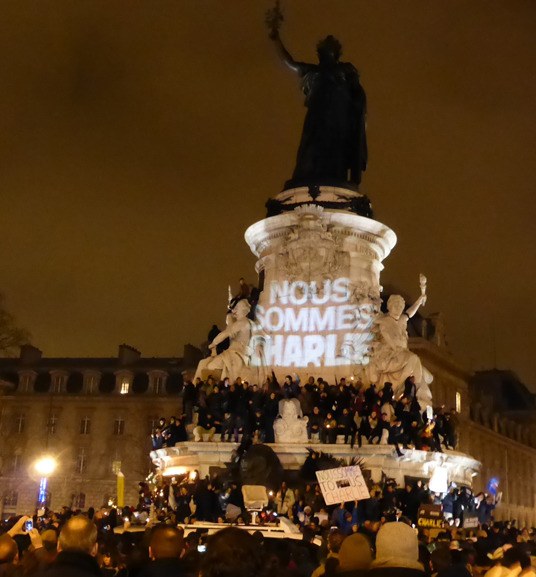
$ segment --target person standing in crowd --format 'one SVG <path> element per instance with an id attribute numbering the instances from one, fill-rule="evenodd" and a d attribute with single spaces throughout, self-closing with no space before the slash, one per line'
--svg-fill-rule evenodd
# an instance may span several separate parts
<path id="1" fill-rule="evenodd" d="M 278 515 L 288 517 L 290 512 L 291 511 L 295 501 L 294 491 L 288 488 L 287 484 L 283 481 L 280 486 L 280 488 L 276 494 L 275 499 L 275 503 L 277 510 Z"/>
<path id="2" fill-rule="evenodd" d="M 424 567 L 419 561 L 419 549 L 417 535 L 412 527 L 402 522 L 388 522 L 381 527 L 376 536 L 376 557 L 371 566 L 370 577 L 425 577 Z"/>
<path id="3" fill-rule="evenodd" d="M 338 560 L 339 564 L 336 574 L 339 577 L 366 577 L 372 561 L 372 554 L 370 542 L 364 535 L 357 533 L 348 536 L 344 539 L 340 548 Z"/>
<path id="4" fill-rule="evenodd" d="M 14 577 L 20 574 L 19 559 L 19 550 L 16 542 L 10 535 L 4 534 L 6 535 L 0 535 L 0 576 L 5 577 Z"/>
<path id="5" fill-rule="evenodd" d="M 163 448 L 164 441 L 161 430 L 158 426 L 152 431 L 151 435 L 151 439 L 152 445 L 153 450 L 157 450 Z"/>
<path id="6" fill-rule="evenodd" d="M 183 389 L 183 404 L 186 421 L 186 425 L 192 423 L 193 419 L 193 410 L 197 403 L 197 387 L 191 381 L 187 381 Z"/>
<path id="7" fill-rule="evenodd" d="M 171 577 L 184 575 L 185 571 L 184 562 L 180 559 L 184 549 L 183 531 L 175 527 L 167 525 L 157 525 L 151 531 L 149 543 L 149 555 L 150 561 L 144 566 L 139 574 L 139 577 Z"/>
<path id="8" fill-rule="evenodd" d="M 237 385 L 233 382 L 226 391 L 223 406 L 225 418 L 222 428 L 222 441 L 225 441 L 225 437 L 227 436 L 227 441 L 230 442 L 233 435 L 236 443 L 238 441 L 237 418 Z"/>
<path id="9" fill-rule="evenodd" d="M 59 554 L 54 562 L 46 571 L 46 577 L 82 577 L 101 576 L 100 568 L 95 558 L 98 551 L 97 539 L 98 535 L 96 524 L 83 515 L 72 516 L 64 525 L 59 535 L 58 546 Z"/>
<path id="10" fill-rule="evenodd" d="M 327 556 L 325 560 L 313 571 L 311 577 L 321 577 L 325 572 L 325 561 L 328 559 L 339 559 L 339 552 L 342 544 L 346 537 L 344 533 L 339 529 L 335 528 L 329 532 L 327 540 Z"/>
<path id="11" fill-rule="evenodd" d="M 263 548 L 259 546 L 258 540 L 247 532 L 234 527 L 227 527 L 209 538 L 201 564 L 200 573 L 203 577 L 262 577 L 266 572 L 266 563 Z"/>
<path id="12" fill-rule="evenodd" d="M 279 410 L 279 403 L 280 399 L 277 393 L 273 391 L 269 393 L 264 406 L 265 432 L 265 443 L 275 443 L 274 423 L 277 417 Z"/>

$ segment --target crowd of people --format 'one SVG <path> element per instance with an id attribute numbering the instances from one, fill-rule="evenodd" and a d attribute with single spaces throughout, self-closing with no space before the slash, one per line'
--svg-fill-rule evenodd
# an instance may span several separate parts
<path id="1" fill-rule="evenodd" d="M 261 387 L 238 378 L 232 383 L 228 379 L 218 382 L 210 376 L 206 381 L 186 382 L 183 391 L 183 415 L 162 419 L 152 433 L 153 448 L 157 449 L 188 440 L 187 425 L 193 424 L 193 438 L 198 441 L 218 439 L 237 442 L 241 438 L 248 437 L 266 443 L 275 443 L 274 424 L 279 417 L 279 403 L 282 399 L 295 398 L 299 400 L 303 416 L 307 421 L 308 440 L 324 443 L 336 443 L 338 439 L 354 446 L 355 441 L 360 446 L 364 443 L 393 444 L 398 454 L 402 455 L 401 447 L 437 451 L 456 447 L 457 439 L 458 416 L 455 410 L 438 407 L 432 412 L 420 406 L 416 398 L 415 386 L 411 377 L 407 379 L 403 394 L 396 398 L 389 382 L 378 390 L 374 384 L 366 387 L 358 380 L 341 378 L 336 384 L 329 384 L 321 378 L 310 377 L 306 383 L 302 383 L 297 376 L 288 375 L 281 385 L 273 374 Z"/>
<path id="2" fill-rule="evenodd" d="M 391 481 L 371 486 L 369 499 L 327 507 L 317 486 L 308 483 L 294 490 L 284 482 L 269 495 L 269 503 L 255 519 L 249 533 L 240 527 L 253 522 L 245 506 L 240 485 L 233 481 L 223 485 L 217 478 L 200 479 L 192 474 L 173 479 L 153 478 L 152 485 L 140 483 L 140 500 L 136 507 L 90 509 L 84 512 L 63 508 L 58 514 L 45 508 L 32 517 L 13 518 L 3 525 L 0 537 L 0 573 L 1 577 L 60 576 L 86 577 L 92 575 L 135 577 L 262 577 L 270 575 L 285 577 L 421 577 L 434 575 L 438 577 L 464 577 L 468 576 L 505 577 L 536 574 L 531 568 L 531 557 L 536 555 L 535 528 L 517 527 L 515 522 L 499 523 L 492 519 L 494 504 L 489 495 L 473 496 L 469 490 L 453 487 L 446 496 L 433 495 L 422 481 L 399 488 Z M 419 529 L 418 512 L 421 504 L 442 503 L 450 515 L 439 530 Z M 272 540 L 261 531 L 263 525 L 277 523 L 280 517 L 289 517 L 301 530 L 301 540 Z M 221 525 L 221 530 L 207 539 L 201 521 L 212 521 Z M 478 526 L 471 529 L 462 528 L 468 514 L 478 516 Z M 27 520 L 33 521 L 33 528 L 27 526 Z"/>
<path id="3" fill-rule="evenodd" d="M 368 481 L 370 497 L 355 503 L 327 507 L 319 483 L 307 480 L 298 481 L 293 488 L 284 480 L 277 490 L 268 491 L 268 503 L 260 515 L 260 519 L 271 520 L 284 515 L 300 528 L 311 526 L 319 536 L 326 527 L 336 526 L 344 532 L 367 531 L 378 524 L 404 517 L 417 527 L 419 508 L 424 505 L 441 505 L 446 526 L 463 527 L 467 520 L 476 518 L 480 526 L 487 525 L 491 522 L 494 509 L 500 502 L 501 493 L 496 485 L 491 485 L 488 492 L 481 492 L 475 495 L 469 487 L 458 487 L 454 484 L 443 494 L 431 492 L 425 480 L 413 481 L 399 487 L 393 479 L 385 479 L 381 484 Z M 151 483 L 140 483 L 140 499 L 137 510 L 147 510 L 153 504 L 158 511 L 170 513 L 176 523 L 242 521 L 248 521 L 248 516 L 240 482 L 224 474 L 201 479 L 195 471 L 188 476 L 168 478 L 159 476 L 153 477 Z M 308 459 L 315 463 L 315 456 L 313 452 Z"/>

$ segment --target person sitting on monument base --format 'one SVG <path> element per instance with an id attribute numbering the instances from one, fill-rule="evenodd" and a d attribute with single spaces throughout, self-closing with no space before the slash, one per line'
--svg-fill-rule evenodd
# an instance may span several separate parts
<path id="1" fill-rule="evenodd" d="M 254 412 L 248 422 L 247 427 L 247 434 L 252 438 L 253 442 L 259 442 L 263 443 L 265 440 L 265 419 L 263 415 L 262 409 L 258 408 Z"/>
<path id="2" fill-rule="evenodd" d="M 381 417 L 378 421 L 376 426 L 373 430 L 369 438 L 369 444 L 377 444 L 386 445 L 388 442 L 388 438 L 390 430 L 390 426 L 389 417 L 386 413 L 382 413 Z"/>
<path id="3" fill-rule="evenodd" d="M 204 440 L 204 436 L 208 434 L 208 441 L 212 441 L 214 435 L 216 431 L 216 424 L 212 415 L 212 414 L 205 409 L 200 409 L 198 415 L 198 424 L 193 430 L 194 438 L 196 442 L 201 442 Z M 221 427 L 221 423 L 217 424 Z"/>
<path id="4" fill-rule="evenodd" d="M 337 433 L 337 422 L 332 413 L 328 412 L 324 421 L 322 428 L 320 432 L 320 439 L 321 443 L 328 443 L 332 444 L 336 443 Z"/>
<path id="5" fill-rule="evenodd" d="M 321 414 L 318 406 L 314 406 L 311 414 L 307 423 L 307 428 L 308 440 L 311 440 L 313 434 L 319 435 L 322 428 L 324 419 Z"/>
<path id="6" fill-rule="evenodd" d="M 357 428 L 353 416 L 347 407 L 344 407 L 340 416 L 337 420 L 337 435 L 344 435 L 344 443 L 347 444 L 349 440 L 352 448 L 355 441 L 355 436 Z"/>
<path id="7" fill-rule="evenodd" d="M 400 444 L 405 445 L 406 437 L 403 428 L 402 422 L 398 417 L 394 417 L 393 421 L 390 427 L 388 440 L 388 444 L 395 446 L 396 454 L 400 457 L 404 456 L 400 449 Z"/>

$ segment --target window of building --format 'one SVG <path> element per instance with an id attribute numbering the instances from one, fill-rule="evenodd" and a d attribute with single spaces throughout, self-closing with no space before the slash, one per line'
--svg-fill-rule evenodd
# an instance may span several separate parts
<path id="1" fill-rule="evenodd" d="M 96 392 L 97 386 L 97 377 L 94 375 L 90 375 L 86 377 L 86 380 L 87 392 L 92 394 Z"/>
<path id="2" fill-rule="evenodd" d="M 455 399 L 455 405 L 456 411 L 457 413 L 461 413 L 462 407 L 462 401 L 461 394 L 460 392 L 456 392 Z"/>
<path id="3" fill-rule="evenodd" d="M 29 391 L 30 390 L 31 382 L 32 378 L 30 374 L 23 374 L 20 380 L 21 390 L 25 392 Z"/>
<path id="4" fill-rule="evenodd" d="M 120 394 L 128 394 L 130 389 L 130 382 L 128 378 L 129 377 L 122 377 L 121 381 Z"/>
<path id="5" fill-rule="evenodd" d="M 49 417 L 47 423 L 47 433 L 51 435 L 55 435 L 57 431 L 58 421 L 58 417 L 55 413 L 51 413 Z"/>
<path id="6" fill-rule="evenodd" d="M 75 509 L 85 509 L 86 496 L 85 493 L 80 492 L 82 493 L 75 494 L 73 497 L 72 508 Z"/>
<path id="7" fill-rule="evenodd" d="M 123 418 L 120 417 L 115 419 L 114 423 L 113 432 L 114 435 L 123 435 L 124 433 L 124 428 L 125 422 Z"/>
<path id="8" fill-rule="evenodd" d="M 20 434 L 24 432 L 25 426 L 25 414 L 23 413 L 19 413 L 15 415 L 14 424 L 14 432 L 18 434 Z"/>
<path id="9" fill-rule="evenodd" d="M 11 490 L 6 492 L 4 496 L 3 503 L 4 507 L 9 508 L 13 508 L 17 507 L 18 499 L 18 495 L 17 491 Z"/>
<path id="10" fill-rule="evenodd" d="M 161 394 L 163 390 L 164 383 L 164 379 L 162 375 L 159 375 L 154 377 L 154 393 L 157 394 Z"/>
<path id="11" fill-rule="evenodd" d="M 52 382 L 52 392 L 55 393 L 61 393 L 63 390 L 65 383 L 66 379 L 65 375 L 55 375 Z"/>
<path id="12" fill-rule="evenodd" d="M 87 465 L 87 456 L 86 449 L 81 447 L 78 451 L 76 462 L 75 470 L 77 474 L 82 474 L 86 471 Z"/>
<path id="13" fill-rule="evenodd" d="M 80 434 L 83 435 L 88 435 L 90 434 L 91 426 L 91 420 L 89 416 L 85 416 L 81 419 L 80 426 Z"/>
<path id="14" fill-rule="evenodd" d="M 22 456 L 20 453 L 16 453 L 13 455 L 12 462 L 12 473 L 16 473 L 20 472 L 22 465 Z"/>

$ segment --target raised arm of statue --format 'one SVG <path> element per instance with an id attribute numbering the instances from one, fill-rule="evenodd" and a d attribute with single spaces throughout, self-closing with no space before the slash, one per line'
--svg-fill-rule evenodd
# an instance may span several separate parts
<path id="1" fill-rule="evenodd" d="M 426 296 L 421 295 L 406 311 L 406 315 L 410 318 L 414 316 L 420 307 L 424 305 L 426 301 Z"/>
<path id="2" fill-rule="evenodd" d="M 303 69 L 303 64 L 295 61 L 283 44 L 281 39 L 278 33 L 273 39 L 276 46 L 279 55 L 282 61 L 292 70 L 300 74 L 302 73 Z"/>
<path id="3" fill-rule="evenodd" d="M 420 307 L 425 305 L 427 298 L 426 291 L 427 279 L 423 274 L 419 274 L 419 281 L 420 285 L 421 293 L 420 297 L 416 300 L 414 304 L 409 307 L 406 312 L 409 318 L 413 317 L 417 311 Z"/>
<path id="4" fill-rule="evenodd" d="M 282 42 L 280 35 L 279 30 L 284 19 L 279 0 L 276 0 L 274 7 L 266 12 L 265 22 L 269 30 L 269 38 L 275 43 L 277 51 L 282 61 L 292 70 L 299 73 L 303 73 L 303 65 L 300 63 L 295 61 Z"/>

